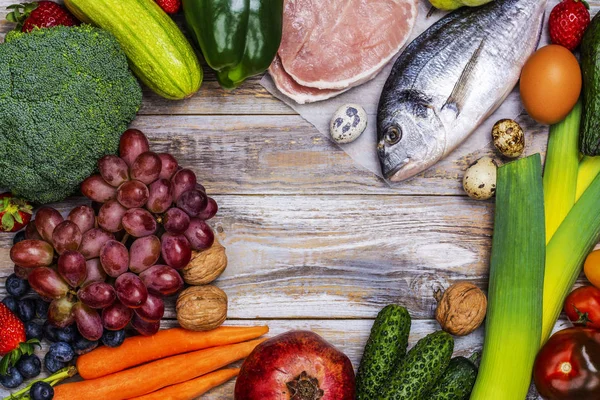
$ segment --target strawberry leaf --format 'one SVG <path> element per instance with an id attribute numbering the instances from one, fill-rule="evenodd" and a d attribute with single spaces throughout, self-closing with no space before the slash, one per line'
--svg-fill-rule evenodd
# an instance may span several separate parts
<path id="1" fill-rule="evenodd" d="M 10 368 L 9 360 L 10 362 L 10 353 L 6 355 L 2 357 L 2 358 L 0 361 L 0 375 L 5 375 L 8 371 L 9 366 Z"/>
<path id="2" fill-rule="evenodd" d="M 14 219 L 12 215 L 8 213 L 4 213 L 4 214 L 1 219 L 1 222 L 2 230 L 6 232 L 10 232 L 13 229 L 14 225 Z"/>
<path id="3" fill-rule="evenodd" d="M 12 215 L 15 221 L 22 225 L 23 221 L 23 220 L 21 216 L 19 211 L 16 211 L 12 213 Z"/>

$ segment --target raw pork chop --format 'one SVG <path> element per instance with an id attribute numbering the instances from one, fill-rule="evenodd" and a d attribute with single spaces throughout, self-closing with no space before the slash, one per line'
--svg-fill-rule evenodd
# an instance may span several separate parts
<path id="1" fill-rule="evenodd" d="M 328 99 L 338 95 L 349 89 L 341 90 L 332 90 L 311 88 L 299 85 L 283 68 L 279 56 L 276 56 L 269 69 L 269 72 L 274 81 L 279 91 L 299 104 L 303 104 L 307 103 L 320 101 Z"/>
<path id="2" fill-rule="evenodd" d="M 284 7 L 283 36 L 281 45 L 278 53 L 285 71 L 300 85 L 321 89 L 332 89 L 339 90 L 358 85 L 373 78 L 393 57 L 400 50 L 407 40 L 416 21 L 418 9 L 416 0 L 286 0 Z"/>

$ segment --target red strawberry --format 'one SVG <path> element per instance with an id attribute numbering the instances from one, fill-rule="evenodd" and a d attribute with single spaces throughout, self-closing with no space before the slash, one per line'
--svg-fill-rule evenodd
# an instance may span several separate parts
<path id="1" fill-rule="evenodd" d="M 155 1 L 166 13 L 171 14 L 175 14 L 180 10 L 181 6 L 181 0 L 155 0 Z"/>
<path id="2" fill-rule="evenodd" d="M 15 232 L 21 229 L 27 225 L 31 219 L 32 215 L 32 206 L 22 199 L 16 198 L 10 193 L 0 194 L 0 231 L 7 232 Z"/>
<path id="3" fill-rule="evenodd" d="M 550 15 L 549 22 L 549 26 L 552 43 L 561 45 L 572 51 L 576 49 L 581 43 L 584 34 L 590 23 L 590 19 L 589 6 L 585 0 L 564 0 L 555 6 Z"/>
<path id="4" fill-rule="evenodd" d="M 79 21 L 64 7 L 51 1 L 40 1 L 29 3 L 12 5 L 6 8 L 13 11 L 6 16 L 7 20 L 17 24 L 15 29 L 24 32 L 29 32 L 36 28 L 47 28 L 61 25 L 66 26 L 71 26 L 78 25 Z"/>
<path id="5" fill-rule="evenodd" d="M 33 339 L 26 341 L 26 337 L 24 325 L 3 303 L 0 303 L 0 355 L 3 356 L 0 362 L 0 374 L 5 374 L 9 367 L 14 365 L 23 354 L 33 354 L 34 346 L 39 344 L 39 340 Z"/>

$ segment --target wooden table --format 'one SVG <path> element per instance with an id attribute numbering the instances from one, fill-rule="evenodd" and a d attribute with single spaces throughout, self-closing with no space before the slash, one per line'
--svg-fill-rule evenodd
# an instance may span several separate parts
<path id="1" fill-rule="evenodd" d="M 212 225 L 219 239 L 227 248 L 229 267 L 216 283 L 229 295 L 229 325 L 269 324 L 272 336 L 292 329 L 314 330 L 346 353 L 357 367 L 374 318 L 381 308 L 392 302 L 406 306 L 413 317 L 411 343 L 440 328 L 433 317 L 436 304 L 432 292 L 461 280 L 469 280 L 486 290 L 494 208 L 494 201 L 476 202 L 465 197 L 461 184 L 462 173 L 472 162 L 486 154 L 495 155 L 491 145 L 460 149 L 463 156 L 451 155 L 432 169 L 397 187 L 391 189 L 379 178 L 355 165 L 349 157 L 284 104 L 274 98 L 260 86 L 259 79 L 252 79 L 231 94 L 220 89 L 212 73 L 205 68 L 206 77 L 201 90 L 194 98 L 180 102 L 172 102 L 145 91 L 143 107 L 133 125 L 150 136 L 153 151 L 172 153 L 182 165 L 193 169 L 210 194 L 219 202 L 220 210 Z M 523 115 L 519 119 L 528 132 L 528 152 L 544 152 L 547 130 Z M 12 235 L 2 234 L 0 240 L 0 299 L 6 295 L 3 283 L 13 268 L 9 258 Z M 468 337 L 456 339 L 456 354 L 467 355 L 482 348 L 483 334 L 481 329 Z M 208 399 L 233 399 L 233 382 L 203 396 Z M 64 213 L 86 200 L 80 196 L 52 205 Z M 0 0 L 0 32 L 7 32 L 13 26 L 4 21 L 4 8 L 15 0 Z M 173 301 L 169 301 L 162 327 L 176 326 Z M 600 1 L 590 1 L 595 12 L 600 8 Z M 551 0 L 548 9 L 559 1 Z"/>

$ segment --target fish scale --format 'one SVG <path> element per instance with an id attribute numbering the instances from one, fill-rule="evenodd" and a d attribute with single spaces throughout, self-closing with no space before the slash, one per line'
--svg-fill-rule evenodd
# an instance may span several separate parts
<path id="1" fill-rule="evenodd" d="M 546 0 L 497 0 L 481 7 L 460 9 L 443 18 L 414 40 L 398 58 L 383 89 L 379 104 L 377 121 L 378 135 L 377 150 L 384 176 L 392 182 L 403 181 L 427 169 L 445 157 L 467 138 L 481 123 L 499 107 L 512 90 L 518 81 L 522 67 L 537 47 L 541 34 Z"/>

